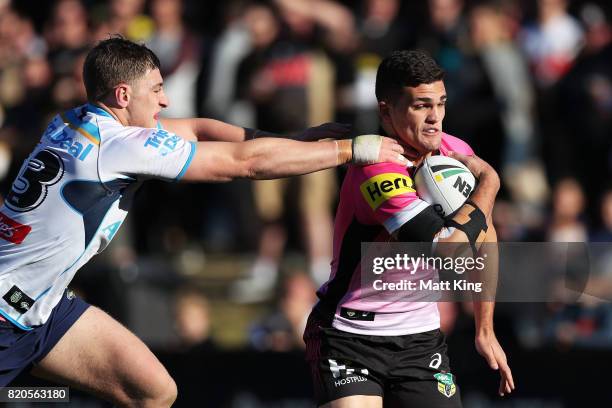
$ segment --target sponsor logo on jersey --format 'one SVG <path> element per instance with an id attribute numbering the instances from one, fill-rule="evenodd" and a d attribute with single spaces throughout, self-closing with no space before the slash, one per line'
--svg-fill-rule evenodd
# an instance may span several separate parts
<path id="1" fill-rule="evenodd" d="M 144 143 L 144 147 L 150 147 L 154 148 L 158 150 L 161 156 L 165 156 L 174 150 L 182 138 L 176 135 L 170 133 L 165 130 L 161 129 L 156 129 L 152 134 Z"/>
<path id="2" fill-rule="evenodd" d="M 434 374 L 434 378 L 438 381 L 438 391 L 442 394 L 449 398 L 453 396 L 456 392 L 456 385 L 454 384 L 453 375 L 450 373 L 446 373 L 442 372 L 440 373 Z"/>
<path id="3" fill-rule="evenodd" d="M 0 238 L 1 238 L 14 244 L 21 244 L 26 237 L 32 229 L 30 226 L 21 224 L 0 212 Z"/>
<path id="4" fill-rule="evenodd" d="M 4 294 L 3 298 L 7 303 L 21 314 L 25 313 L 33 306 L 34 300 L 24 293 L 21 289 L 16 286 L 12 286 L 10 290 Z"/>
<path id="5" fill-rule="evenodd" d="M 397 173 L 383 173 L 370 178 L 361 184 L 360 189 L 363 196 L 374 211 L 384 202 L 395 196 L 407 193 L 415 193 L 412 180 L 408 175 Z"/>
<path id="6" fill-rule="evenodd" d="M 56 145 L 59 149 L 64 150 L 77 159 L 81 161 L 85 160 L 93 148 L 93 144 L 89 143 L 84 144 L 76 140 L 70 135 L 65 126 L 58 126 L 53 122 L 51 122 L 44 133 L 43 138 L 46 138 L 51 144 Z"/>
<path id="7" fill-rule="evenodd" d="M 374 321 L 375 317 L 375 312 L 355 310 L 342 307 L 340 312 L 340 316 L 346 318 L 350 320 L 373 321 Z"/>
<path id="8" fill-rule="evenodd" d="M 365 368 L 351 368 L 346 364 L 340 363 L 333 359 L 328 359 L 330 370 L 334 379 L 337 379 L 334 382 L 335 387 L 336 387 L 352 383 L 361 382 L 367 381 L 367 376 L 369 375 L 369 371 Z"/>

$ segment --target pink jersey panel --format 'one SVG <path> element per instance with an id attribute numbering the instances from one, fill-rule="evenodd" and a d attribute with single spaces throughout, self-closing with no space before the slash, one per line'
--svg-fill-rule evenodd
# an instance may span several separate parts
<path id="1" fill-rule="evenodd" d="M 318 294 L 321 299 L 322 308 L 334 313 L 332 324 L 338 329 L 353 333 L 377 335 L 402 335 L 428 331 L 439 327 L 439 312 L 435 302 L 390 301 L 394 296 L 386 296 L 372 288 L 362 286 L 361 279 L 360 246 L 361 242 L 386 242 L 395 240 L 388 232 L 389 224 L 396 218 L 402 219 L 401 214 L 419 213 L 425 204 L 416 194 L 411 176 L 413 169 L 390 163 L 383 163 L 362 167 L 350 165 L 341 190 L 340 201 L 335 221 L 332 269 L 330 280 L 319 289 Z M 469 145 L 456 137 L 443 133 L 439 154 L 446 156 L 450 150 L 469 155 L 475 154 Z M 343 308 L 375 313 L 375 320 L 369 321 L 348 319 L 340 314 Z M 424 278 L 417 274 L 410 277 L 414 279 Z"/>

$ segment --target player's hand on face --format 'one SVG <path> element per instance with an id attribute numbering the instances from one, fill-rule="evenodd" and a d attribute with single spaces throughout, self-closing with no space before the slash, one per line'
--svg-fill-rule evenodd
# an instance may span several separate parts
<path id="1" fill-rule="evenodd" d="M 346 124 L 333 122 L 329 122 L 321 125 L 309 128 L 299 134 L 295 139 L 308 142 L 313 141 L 317 141 L 323 139 L 339 139 L 348 138 L 352 128 L 351 124 Z"/>
<path id="2" fill-rule="evenodd" d="M 495 370 L 499 370 L 501 377 L 499 389 L 499 395 L 503 396 L 512 392 L 515 388 L 511 370 L 508 365 L 506 355 L 493 332 L 477 335 L 474 343 L 478 352 L 482 356 L 483 356 L 491 368 Z"/>
<path id="3" fill-rule="evenodd" d="M 485 176 L 499 178 L 495 169 L 491 166 L 485 161 L 475 155 L 470 156 L 451 151 L 449 152 L 449 156 L 463 163 L 472 173 L 478 180 Z"/>

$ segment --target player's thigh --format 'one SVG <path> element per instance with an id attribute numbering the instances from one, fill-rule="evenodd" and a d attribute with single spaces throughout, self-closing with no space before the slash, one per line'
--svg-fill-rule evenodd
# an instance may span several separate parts
<path id="1" fill-rule="evenodd" d="M 95 394 L 99 396 L 119 403 L 137 400 L 157 400 L 169 397 L 176 393 L 176 386 L 166 370 L 142 341 L 107 314 L 95 307 L 89 307 L 54 347 L 32 370 L 32 374 L 69 385 Z"/>
<path id="2" fill-rule="evenodd" d="M 355 395 L 353 396 L 345 397 L 330 402 L 320 406 L 320 408 L 383 408 L 383 401 L 380 396 L 360 395 Z"/>
<path id="3" fill-rule="evenodd" d="M 307 357 L 310 367 L 316 401 L 319 406 L 342 407 L 346 406 L 369 407 L 382 408 L 381 404 L 383 393 L 383 374 L 381 373 L 380 360 L 376 358 L 377 350 L 363 340 L 361 336 L 343 332 L 333 328 L 311 327 L 306 329 L 309 335 L 305 335 Z M 378 406 L 374 401 L 379 401 Z"/>

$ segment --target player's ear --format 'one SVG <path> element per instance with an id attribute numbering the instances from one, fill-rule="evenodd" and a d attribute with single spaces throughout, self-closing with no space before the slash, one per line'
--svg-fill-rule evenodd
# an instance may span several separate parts
<path id="1" fill-rule="evenodd" d="M 115 97 L 117 104 L 123 108 L 127 107 L 129 103 L 131 95 L 130 94 L 130 86 L 122 83 L 115 87 L 114 92 Z"/>
<path id="2" fill-rule="evenodd" d="M 381 123 L 390 123 L 391 121 L 390 104 L 386 101 L 380 101 L 378 102 L 380 121 L 381 119 Z"/>

